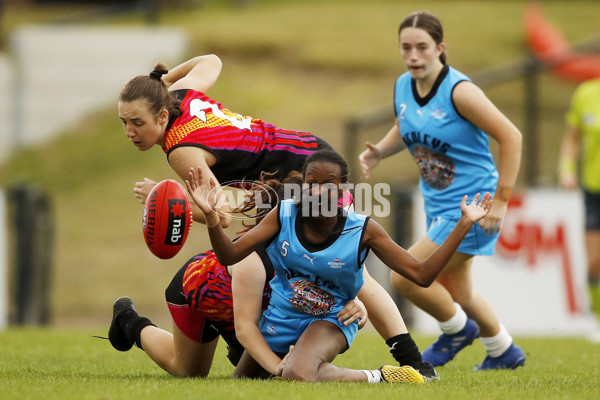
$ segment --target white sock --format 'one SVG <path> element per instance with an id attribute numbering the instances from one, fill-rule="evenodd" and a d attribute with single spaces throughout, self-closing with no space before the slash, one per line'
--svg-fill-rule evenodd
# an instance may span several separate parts
<path id="1" fill-rule="evenodd" d="M 369 383 L 378 383 L 381 381 L 381 377 L 380 372 L 379 370 L 361 370 L 367 377 L 368 384 Z"/>
<path id="2" fill-rule="evenodd" d="M 500 332 L 496 335 L 492 337 L 480 337 L 480 341 L 486 350 L 489 356 L 495 358 L 501 355 L 512 345 L 513 339 L 503 325 L 500 325 Z"/>
<path id="3" fill-rule="evenodd" d="M 455 334 L 462 330 L 466 326 L 467 320 L 467 315 L 458 303 L 454 303 L 456 308 L 456 312 L 454 316 L 450 319 L 446 321 L 442 322 L 438 321 L 438 324 L 443 333 L 448 334 Z"/>

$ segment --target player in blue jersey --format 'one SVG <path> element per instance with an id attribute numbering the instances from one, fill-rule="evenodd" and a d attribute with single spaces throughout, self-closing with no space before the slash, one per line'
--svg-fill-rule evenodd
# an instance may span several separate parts
<path id="1" fill-rule="evenodd" d="M 487 214 L 491 207 L 491 196 L 488 192 L 482 197 L 476 194 L 472 203 L 467 206 L 467 196 L 463 197 L 460 206 L 461 216 L 443 244 L 427 260 L 419 261 L 394 242 L 380 225 L 371 219 L 338 206 L 330 213 L 344 192 L 341 186 L 347 182 L 348 170 L 344 159 L 333 150 L 319 150 L 306 159 L 303 171 L 304 189 L 299 199 L 285 200 L 265 216 L 257 226 L 232 243 L 221 227 L 219 215 L 214 209 L 220 198 L 216 181 L 206 186 L 202 177 L 202 169 L 191 169 L 187 187 L 195 202 L 206 216 L 206 223 L 215 253 L 221 263 L 230 264 L 242 259 L 256 249 L 265 246 L 276 271 L 276 277 L 271 281 L 272 299 L 258 326 L 243 332 L 236 329 L 238 338 L 246 350 L 237 369 L 237 375 L 255 376 L 256 362 L 271 374 L 281 373 L 282 378 L 291 380 L 318 381 L 334 380 L 375 382 L 385 379 L 389 366 L 379 370 L 354 370 L 337 367 L 330 363 L 350 346 L 357 331 L 357 323 L 345 324 L 339 321 L 337 314 L 345 302 L 356 297 L 363 283 L 363 262 L 370 249 L 390 268 L 420 286 L 429 286 L 448 261 L 472 225 Z M 281 357 L 291 345 L 295 346 L 288 355 L 284 367 L 280 371 Z M 396 372 L 404 367 L 395 367 Z"/>
<path id="2" fill-rule="evenodd" d="M 516 181 L 520 165 L 522 136 L 520 132 L 465 75 L 447 65 L 442 25 L 436 17 L 426 12 L 418 12 L 410 15 L 400 24 L 399 35 L 401 53 L 408 71 L 398 78 L 395 85 L 394 105 L 397 119 L 394 125 L 383 139 L 375 145 L 367 142 L 367 148 L 359 157 L 366 179 L 380 160 L 407 148 L 416 162 L 421 174 L 419 188 L 424 198 L 427 221 L 427 234 L 408 249 L 417 259 L 424 259 L 441 245 L 460 215 L 455 208 L 465 193 L 471 196 L 476 192 L 495 192 L 493 205 L 489 214 L 473 227 L 435 283 L 428 288 L 421 288 L 393 271 L 391 277 L 394 287 L 415 304 L 437 320 L 443 333 L 438 340 L 423 352 L 423 359 L 437 366 L 443 365 L 452 359 L 456 353 L 479 337 L 488 354 L 478 369 L 515 368 L 524 364 L 525 356 L 522 350 L 514 344 L 511 336 L 499 322 L 489 302 L 472 287 L 471 268 L 474 255 L 492 255 L 512 189 Z M 489 149 L 488 134 L 499 143 L 499 170 L 495 165 Z"/>

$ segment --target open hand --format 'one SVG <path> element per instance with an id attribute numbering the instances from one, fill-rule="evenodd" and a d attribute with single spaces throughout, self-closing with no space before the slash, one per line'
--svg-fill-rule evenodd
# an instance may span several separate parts
<path id="1" fill-rule="evenodd" d="M 359 155 L 359 159 L 362 170 L 364 175 L 367 180 L 370 176 L 370 170 L 376 166 L 380 162 L 381 158 L 381 153 L 379 149 L 374 145 L 367 141 L 365 144 L 367 148 Z"/>
<path id="2" fill-rule="evenodd" d="M 186 181 L 187 188 L 192 198 L 204 214 L 208 214 L 214 210 L 216 210 L 216 206 L 223 194 L 220 187 L 218 187 L 215 181 L 211 178 L 208 184 L 204 182 L 201 167 L 196 168 L 198 169 L 190 168 L 189 177 Z"/>
<path id="3" fill-rule="evenodd" d="M 467 204 L 468 199 L 468 195 L 464 196 L 461 202 L 460 208 L 463 216 L 473 223 L 477 222 L 488 214 L 492 206 L 492 195 L 487 191 L 483 197 L 480 196 L 480 193 L 477 193 L 470 204 Z"/>

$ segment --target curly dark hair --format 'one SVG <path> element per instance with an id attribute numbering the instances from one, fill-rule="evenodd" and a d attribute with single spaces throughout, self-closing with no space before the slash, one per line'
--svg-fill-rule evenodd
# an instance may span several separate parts
<path id="1" fill-rule="evenodd" d="M 286 184 L 293 184 L 301 186 L 303 182 L 302 174 L 297 171 L 291 171 L 284 180 L 277 179 L 277 172 L 270 173 L 262 171 L 258 181 L 252 182 L 248 190 L 243 204 L 233 210 L 232 213 L 239 213 L 253 220 L 253 223 L 241 222 L 245 229 L 236 233 L 242 234 L 248 231 L 258 224 L 263 217 L 272 209 L 276 207 L 280 201 L 284 199 L 285 193 L 284 188 Z M 264 209 L 259 213 L 256 212 L 257 195 L 260 200 L 262 205 L 269 205 L 268 209 Z M 265 186 L 269 187 L 269 191 L 265 190 Z"/>

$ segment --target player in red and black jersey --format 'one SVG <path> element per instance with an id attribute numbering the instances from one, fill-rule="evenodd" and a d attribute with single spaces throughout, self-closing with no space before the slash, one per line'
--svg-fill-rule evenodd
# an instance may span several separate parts
<path id="1" fill-rule="evenodd" d="M 182 147 L 197 147 L 208 151 L 216 158 L 216 162 L 210 168 L 219 182 L 223 183 L 236 180 L 257 180 L 261 172 L 266 171 L 275 172 L 277 179 L 284 179 L 290 171 L 300 170 L 306 157 L 318 149 L 330 146 L 321 139 L 308 132 L 281 129 L 264 121 L 234 113 L 202 92 L 181 89 L 171 92 L 178 102 L 181 115 L 170 119 L 166 129 L 162 148 L 170 159 L 170 154 Z"/>

